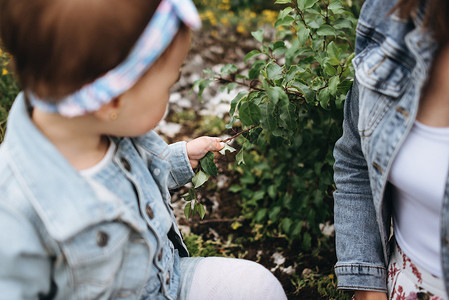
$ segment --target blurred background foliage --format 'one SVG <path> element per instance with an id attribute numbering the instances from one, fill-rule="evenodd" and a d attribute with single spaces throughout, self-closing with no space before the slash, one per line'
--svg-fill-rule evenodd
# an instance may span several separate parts
<path id="1" fill-rule="evenodd" d="M 6 127 L 6 121 L 8 113 L 14 99 L 19 91 L 19 88 L 15 80 L 11 71 L 11 56 L 0 48 L 0 112 L 0 144 L 3 140 L 4 134 Z"/>

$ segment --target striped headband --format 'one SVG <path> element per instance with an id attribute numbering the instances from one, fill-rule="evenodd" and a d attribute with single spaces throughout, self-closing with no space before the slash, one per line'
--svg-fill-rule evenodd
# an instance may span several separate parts
<path id="1" fill-rule="evenodd" d="M 179 30 L 181 22 L 193 29 L 199 29 L 201 26 L 199 15 L 192 0 L 162 0 L 149 23 L 139 38 L 126 59 L 116 67 L 74 93 L 67 96 L 57 103 L 52 103 L 39 98 L 31 92 L 27 93 L 32 105 L 44 111 L 58 114 L 68 117 L 72 117 L 79 116 L 96 111 L 103 105 L 111 101 L 132 87 L 138 80 L 162 54 L 170 44 Z"/>

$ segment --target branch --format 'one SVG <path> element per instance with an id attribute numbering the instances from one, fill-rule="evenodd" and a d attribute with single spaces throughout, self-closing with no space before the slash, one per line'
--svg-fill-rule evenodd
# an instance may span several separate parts
<path id="1" fill-rule="evenodd" d="M 299 8 L 296 2 L 297 1 L 292 1 L 293 4 L 295 9 L 298 13 L 299 14 L 304 25 L 306 29 L 309 29 L 309 36 L 312 41 L 313 39 L 313 35 L 312 37 L 311 31 L 308 26 L 305 20 L 302 12 Z"/>
<path id="2" fill-rule="evenodd" d="M 223 142 L 225 143 L 236 138 L 241 135 L 252 130 L 253 129 L 259 126 L 260 125 L 255 125 L 250 128 L 240 132 L 233 136 L 222 141 Z"/>
<path id="3" fill-rule="evenodd" d="M 264 89 L 256 87 L 253 83 L 250 84 L 243 82 L 229 79 L 221 77 L 215 77 L 216 80 L 221 82 L 224 83 L 235 83 L 239 85 L 244 86 L 250 89 L 262 92 L 266 92 Z M 284 89 L 287 95 L 291 96 L 302 97 L 303 97 L 303 94 L 302 93 L 298 93 L 292 92 L 293 91 L 287 89 L 287 90 Z"/>

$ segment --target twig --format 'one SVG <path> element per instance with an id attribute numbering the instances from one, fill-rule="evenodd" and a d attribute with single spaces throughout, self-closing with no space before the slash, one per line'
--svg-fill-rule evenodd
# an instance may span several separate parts
<path id="1" fill-rule="evenodd" d="M 304 18 L 304 16 L 302 12 L 299 8 L 296 2 L 297 1 L 292 1 L 292 3 L 296 11 L 297 11 L 301 18 L 301 20 L 304 25 L 306 29 L 309 29 L 309 36 L 312 41 L 313 39 L 313 37 L 309 28 Z"/>
<path id="2" fill-rule="evenodd" d="M 241 135 L 245 133 L 250 131 L 255 128 L 259 126 L 257 125 L 255 125 L 250 128 L 240 132 L 233 136 L 222 141 L 223 142 L 225 143 L 236 138 Z"/>

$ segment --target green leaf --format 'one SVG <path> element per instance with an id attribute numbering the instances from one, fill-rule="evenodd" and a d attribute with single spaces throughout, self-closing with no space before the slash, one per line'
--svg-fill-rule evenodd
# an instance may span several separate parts
<path id="1" fill-rule="evenodd" d="M 244 63 L 246 63 L 250 60 L 256 57 L 262 53 L 258 50 L 253 50 L 251 51 L 247 54 L 245 55 L 244 59 Z"/>
<path id="2" fill-rule="evenodd" d="M 268 64 L 266 68 L 267 72 L 268 79 L 272 80 L 276 80 L 282 78 L 284 68 L 280 66 L 273 62 L 272 62 Z"/>
<path id="3" fill-rule="evenodd" d="M 201 219 L 203 219 L 206 213 L 205 209 L 203 205 L 199 203 L 195 204 L 198 206 L 198 212 L 200 216 Z"/>
<path id="4" fill-rule="evenodd" d="M 298 31 L 297 34 L 297 35 L 300 45 L 306 45 L 304 44 L 308 41 L 310 33 L 310 30 L 304 26 L 300 26 Z"/>
<path id="5" fill-rule="evenodd" d="M 291 0 L 276 0 L 275 3 L 276 4 L 290 4 L 291 2 Z"/>
<path id="6" fill-rule="evenodd" d="M 290 7 L 288 7 L 284 9 L 279 12 L 278 19 L 282 19 L 284 18 L 292 12 L 295 10 L 293 8 L 289 6 Z M 289 4 L 293 2 L 291 0 L 287 0 L 288 5 Z"/>
<path id="7" fill-rule="evenodd" d="M 265 61 L 261 60 L 258 60 L 254 62 L 251 68 L 248 73 L 248 79 L 257 79 L 259 76 L 262 69 L 265 65 Z"/>
<path id="8" fill-rule="evenodd" d="M 260 28 L 259 30 L 252 32 L 251 31 L 251 35 L 259 42 L 262 43 L 264 38 L 264 35 L 262 30 Z"/>
<path id="9" fill-rule="evenodd" d="M 182 195 L 181 197 L 186 201 L 191 201 L 196 199 L 196 192 L 194 188 L 190 188 L 187 193 Z"/>
<path id="10" fill-rule="evenodd" d="M 199 79 L 195 81 L 192 88 L 198 87 L 198 95 L 202 100 L 202 95 L 206 87 L 207 88 L 213 80 L 211 79 Z"/>
<path id="11" fill-rule="evenodd" d="M 243 154 L 244 152 L 243 147 L 236 156 L 236 161 L 238 165 L 242 165 L 241 164 L 245 165 L 244 157 Z"/>
<path id="12" fill-rule="evenodd" d="M 291 85 L 297 89 L 302 92 L 305 98 L 308 103 L 313 103 L 315 100 L 315 92 L 311 88 L 304 84 L 298 81 L 294 81 Z"/>
<path id="13" fill-rule="evenodd" d="M 276 86 L 277 87 L 272 87 L 267 85 L 265 88 L 266 89 L 266 93 L 271 102 L 273 102 L 273 104 L 277 104 L 279 101 L 280 100 L 284 102 L 288 101 L 288 97 L 284 90 L 280 87 Z"/>
<path id="14" fill-rule="evenodd" d="M 256 214 L 255 218 L 256 222 L 262 222 L 265 218 L 267 214 L 267 209 L 265 208 L 261 208 L 263 209 L 259 209 Z"/>
<path id="15" fill-rule="evenodd" d="M 275 199 L 277 194 L 276 186 L 272 185 L 270 185 L 267 190 L 267 192 L 270 197 L 270 198 Z"/>
<path id="16" fill-rule="evenodd" d="M 210 175 L 209 175 L 204 172 L 200 170 L 196 174 L 192 179 L 192 182 L 194 186 L 194 188 L 198 188 L 200 187 L 209 179 Z"/>
<path id="17" fill-rule="evenodd" d="M 227 150 L 228 151 L 231 153 L 236 151 L 236 149 L 227 144 L 226 143 L 223 149 L 219 151 L 220 154 L 225 155 Z"/>
<path id="18" fill-rule="evenodd" d="M 327 52 L 328 57 L 332 59 L 337 59 L 335 60 L 340 61 L 340 57 L 341 53 L 339 49 L 333 41 L 327 45 L 326 53 Z"/>
<path id="19" fill-rule="evenodd" d="M 285 54 L 285 53 L 287 50 L 286 46 L 284 41 L 278 41 L 270 44 L 270 48 L 271 48 L 273 52 L 271 53 L 276 56 L 277 56 Z"/>
<path id="20" fill-rule="evenodd" d="M 189 219 L 191 215 L 192 211 L 192 202 L 188 202 L 187 204 L 186 202 L 186 205 L 184 209 L 184 214 L 187 220 L 188 219 Z"/>
<path id="21" fill-rule="evenodd" d="M 331 26 L 327 24 L 323 24 L 318 28 L 317 33 L 320 36 L 336 36 L 336 32 L 335 29 Z"/>
<path id="22" fill-rule="evenodd" d="M 293 223 L 291 219 L 289 218 L 284 218 L 281 222 L 281 227 L 284 233 L 289 233 L 290 231 L 290 229 Z"/>
<path id="23" fill-rule="evenodd" d="M 269 132 L 270 132 L 274 131 L 277 127 L 276 120 L 274 116 L 275 105 L 270 101 L 271 102 L 267 102 L 260 105 L 261 115 L 261 119 L 262 127 Z"/>
<path id="24" fill-rule="evenodd" d="M 237 72 L 238 70 L 237 66 L 236 66 L 232 64 L 227 64 L 220 69 L 220 74 L 223 75 L 224 75 Z"/>
<path id="25" fill-rule="evenodd" d="M 353 29 L 353 24 L 350 20 L 343 18 L 337 20 L 332 24 L 335 29 Z"/>
<path id="26" fill-rule="evenodd" d="M 329 93 L 334 96 L 336 95 L 338 86 L 340 82 L 340 80 L 339 76 L 333 76 L 329 81 Z"/>
<path id="27" fill-rule="evenodd" d="M 299 237 L 301 233 L 303 225 L 303 223 L 301 222 L 297 222 L 294 226 L 293 228 L 290 228 L 291 232 L 291 235 L 294 237 Z"/>
<path id="28" fill-rule="evenodd" d="M 216 176 L 218 172 L 217 173 L 217 168 L 214 162 L 214 154 L 213 152 L 209 152 L 200 160 L 200 164 L 202 169 L 207 175 Z"/>
<path id="29" fill-rule="evenodd" d="M 335 68 L 330 65 L 329 63 L 325 63 L 323 67 L 326 74 L 330 76 L 334 76 L 337 72 Z"/>
<path id="30" fill-rule="evenodd" d="M 281 211 L 281 207 L 277 206 L 275 207 L 271 209 L 270 208 L 269 214 L 268 216 L 269 220 L 274 221 L 272 222 L 276 221 Z"/>
<path id="31" fill-rule="evenodd" d="M 302 10 L 313 7 L 313 5 L 319 0 L 298 0 L 297 3 L 300 10 Z"/>
<path id="32" fill-rule="evenodd" d="M 241 91 L 243 92 L 239 92 L 235 98 L 231 101 L 230 111 L 229 113 L 231 117 L 233 116 L 237 107 L 239 102 L 243 99 L 246 99 L 246 97 L 248 93 L 247 91 Z"/>
<path id="33" fill-rule="evenodd" d="M 244 126 L 250 126 L 259 124 L 261 115 L 260 110 L 258 106 L 252 102 L 246 102 L 242 103 L 239 109 L 239 117 Z"/>
<path id="34" fill-rule="evenodd" d="M 234 193 L 240 192 L 243 188 L 243 187 L 238 185 L 235 185 L 231 186 L 228 190 L 229 192 Z"/>
<path id="35" fill-rule="evenodd" d="M 307 232 L 305 232 L 303 236 L 302 244 L 302 248 L 305 250 L 309 250 L 311 247 L 311 243 L 312 239 L 310 234 Z"/>
<path id="36" fill-rule="evenodd" d="M 292 16 L 288 15 L 283 18 L 279 18 L 275 23 L 275 28 L 277 28 L 281 26 L 286 26 L 290 27 L 295 20 Z"/>
<path id="37" fill-rule="evenodd" d="M 287 103 L 287 105 L 283 105 L 280 109 L 281 113 L 280 114 L 280 118 L 281 122 L 280 122 L 283 126 L 285 128 L 292 131 L 296 130 L 297 126 L 297 120 L 296 107 L 295 105 L 291 103 Z"/>
<path id="38" fill-rule="evenodd" d="M 317 97 L 319 101 L 322 108 L 326 109 L 328 108 L 328 104 L 330 99 L 329 90 L 328 88 L 324 88 L 319 92 L 318 97 Z"/>
<path id="39" fill-rule="evenodd" d="M 329 11 L 330 9 L 334 14 L 338 14 L 344 12 L 344 8 L 341 2 L 337 0 L 332 0 L 328 7 Z"/>

